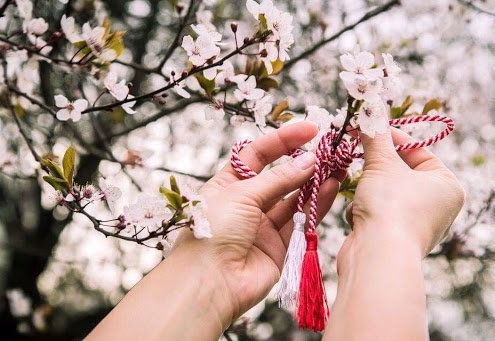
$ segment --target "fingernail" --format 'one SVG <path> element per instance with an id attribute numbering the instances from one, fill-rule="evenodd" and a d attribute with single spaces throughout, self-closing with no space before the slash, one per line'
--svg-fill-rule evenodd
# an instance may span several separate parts
<path id="1" fill-rule="evenodd" d="M 302 170 L 304 170 L 312 166 L 313 166 L 316 161 L 316 155 L 312 152 L 305 152 L 304 154 L 300 155 L 293 160 L 293 165 Z"/>

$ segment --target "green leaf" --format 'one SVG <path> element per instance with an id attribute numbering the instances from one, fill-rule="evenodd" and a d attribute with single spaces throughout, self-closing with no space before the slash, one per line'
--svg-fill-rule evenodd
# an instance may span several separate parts
<path id="1" fill-rule="evenodd" d="M 64 179 L 57 178 L 52 176 L 43 176 L 43 179 L 48 183 L 56 190 L 64 190 L 64 189 L 68 190 L 70 187 L 66 180 Z"/>
<path id="2" fill-rule="evenodd" d="M 262 89 L 266 91 L 269 91 L 270 88 L 278 88 L 278 83 L 275 79 L 271 78 L 261 78 L 263 79 L 259 79 L 257 83 L 257 87 Z"/>
<path id="3" fill-rule="evenodd" d="M 434 110 L 438 110 L 442 108 L 443 107 L 443 103 L 440 99 L 436 98 L 430 100 L 424 105 L 422 113 L 424 115 L 426 115 L 429 111 Z"/>
<path id="4" fill-rule="evenodd" d="M 410 96 L 411 95 L 407 96 L 403 103 L 402 103 L 400 108 L 402 109 L 402 113 L 405 114 L 406 112 L 410 107 L 413 103 L 412 97 Z"/>
<path id="5" fill-rule="evenodd" d="M 165 187 L 160 187 L 160 193 L 167 199 L 169 203 L 173 208 L 177 210 L 177 209 L 181 208 L 182 204 L 182 199 L 181 195 Z"/>
<path id="6" fill-rule="evenodd" d="M 207 95 L 212 96 L 215 89 L 215 81 L 213 80 L 208 80 L 207 77 L 206 79 L 202 73 L 198 73 L 194 75 L 198 81 L 200 85 L 207 94 Z"/>
<path id="7" fill-rule="evenodd" d="M 62 163 L 63 167 L 64 177 L 66 179 L 70 186 L 72 186 L 73 182 L 74 173 L 75 167 L 76 152 L 73 146 L 69 146 L 66 151 L 64 155 Z"/>
<path id="8" fill-rule="evenodd" d="M 392 107 L 391 110 L 391 116 L 393 119 L 398 118 L 399 118 L 405 115 L 407 111 L 411 106 L 413 103 L 412 97 L 411 96 L 407 96 L 405 100 L 403 102 L 400 107 Z"/>
<path id="9" fill-rule="evenodd" d="M 180 194 L 180 190 L 178 185 L 175 176 L 171 175 L 170 178 L 170 187 L 172 191 L 177 193 Z"/>
<path id="10" fill-rule="evenodd" d="M 52 175 L 52 176 L 60 179 L 64 179 L 65 177 L 63 172 L 59 165 L 58 165 L 54 162 L 52 160 L 46 159 L 42 159 L 41 162 L 46 168 L 48 168 L 50 175 Z"/>

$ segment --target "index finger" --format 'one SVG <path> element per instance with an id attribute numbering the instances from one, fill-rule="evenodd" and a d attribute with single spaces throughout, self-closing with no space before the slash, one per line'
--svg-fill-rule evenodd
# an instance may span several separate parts
<path id="1" fill-rule="evenodd" d="M 430 151 L 423 147 L 424 148 L 411 149 L 402 151 L 398 153 L 403 160 L 411 169 L 418 170 L 432 170 L 444 167 L 443 163 Z M 414 141 L 412 137 L 405 132 L 399 129 L 392 127 L 392 136 L 394 144 L 396 145 L 408 143 Z"/>
<path id="2" fill-rule="evenodd" d="M 257 173 L 261 172 L 265 166 L 285 155 L 294 149 L 299 147 L 310 140 L 317 135 L 318 131 L 317 125 L 311 122 L 304 121 L 284 126 L 261 137 L 251 142 L 242 149 L 239 154 L 240 159 L 252 170 Z M 243 178 L 235 171 L 230 162 L 223 167 L 212 180 L 216 181 L 220 180 L 224 186 Z"/>

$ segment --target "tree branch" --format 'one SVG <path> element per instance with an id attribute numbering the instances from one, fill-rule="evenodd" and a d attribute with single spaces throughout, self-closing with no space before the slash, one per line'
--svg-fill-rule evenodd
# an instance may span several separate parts
<path id="1" fill-rule="evenodd" d="M 288 69 L 293 65 L 300 60 L 308 57 L 322 47 L 327 44 L 337 39 L 343 34 L 348 31 L 352 30 L 360 24 L 367 21 L 372 18 L 391 9 L 393 7 L 400 4 L 400 0 L 393 0 L 368 12 L 362 17 L 351 25 L 346 26 L 331 36 L 327 38 L 322 40 L 309 48 L 297 56 L 291 59 L 284 65 L 284 69 Z"/>

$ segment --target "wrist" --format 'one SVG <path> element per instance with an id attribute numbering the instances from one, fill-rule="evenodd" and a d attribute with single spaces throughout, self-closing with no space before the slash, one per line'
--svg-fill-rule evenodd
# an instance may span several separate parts
<path id="1" fill-rule="evenodd" d="M 199 245 L 190 245 L 186 243 L 186 245 L 181 246 L 174 250 L 160 266 L 167 267 L 168 265 L 176 270 L 171 274 L 179 279 L 176 289 L 179 297 L 184 299 L 177 308 L 178 312 L 174 313 L 170 317 L 172 323 L 176 322 L 177 314 L 182 314 L 188 325 L 202 326 L 199 330 L 216 330 L 219 337 L 224 330 L 231 324 L 233 318 L 235 305 L 223 277 L 215 263 L 211 261 L 207 250 Z M 165 270 L 170 278 L 170 268 Z"/>
<path id="2" fill-rule="evenodd" d="M 344 276 L 349 273 L 350 269 L 355 268 L 358 264 L 372 262 L 376 262 L 386 266 L 392 262 L 421 264 L 423 256 L 423 248 L 415 237 L 412 237 L 405 233 L 403 225 L 399 224 L 381 223 L 368 223 L 361 225 L 355 225 L 354 230 L 347 238 L 339 253 L 337 261 L 339 276 Z"/>

